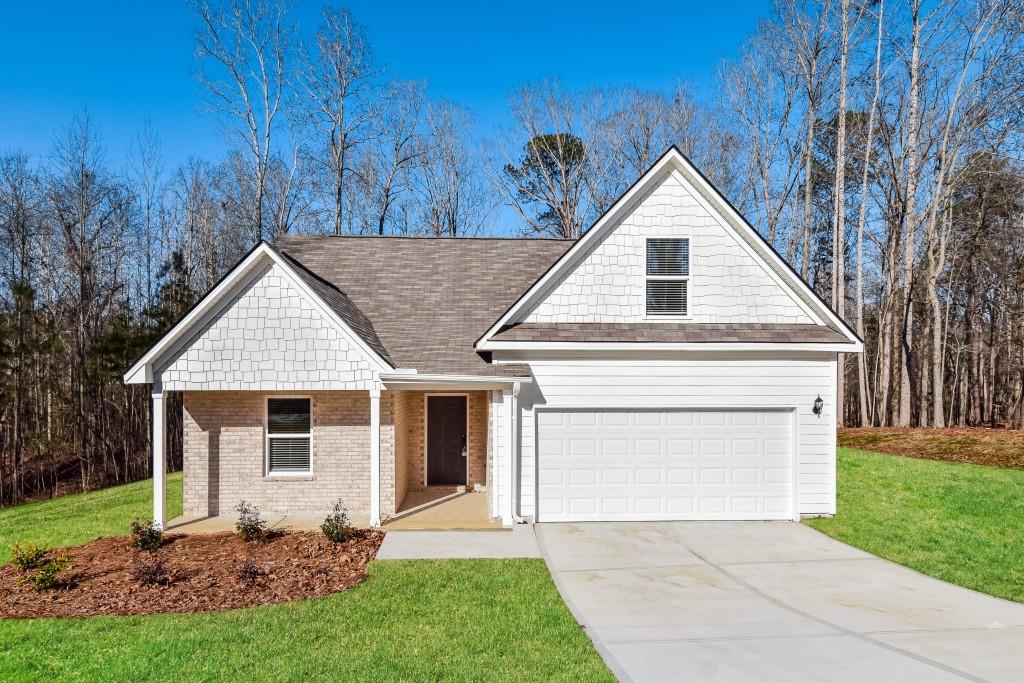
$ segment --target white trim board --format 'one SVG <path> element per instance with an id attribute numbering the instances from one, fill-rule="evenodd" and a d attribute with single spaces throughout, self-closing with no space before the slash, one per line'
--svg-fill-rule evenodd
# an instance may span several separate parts
<path id="1" fill-rule="evenodd" d="M 125 384 L 139 384 L 154 382 L 153 368 L 163 359 L 189 340 L 192 330 L 199 328 L 208 317 L 218 314 L 231 299 L 234 292 L 246 284 L 246 278 L 258 272 L 259 267 L 271 264 L 281 266 L 291 285 L 298 289 L 317 310 L 336 327 L 339 332 L 362 352 L 379 373 L 393 371 L 393 366 L 376 352 L 309 287 L 296 273 L 292 265 L 265 242 L 261 242 L 222 278 L 220 282 L 195 305 L 192 309 L 165 334 L 124 374 Z"/>
<path id="2" fill-rule="evenodd" d="M 712 215 L 721 217 L 737 238 L 738 242 L 752 257 L 765 266 L 765 270 L 784 290 L 793 295 L 794 301 L 813 319 L 823 324 L 827 321 L 843 333 L 850 342 L 838 350 L 849 352 L 862 351 L 863 344 L 854 331 L 826 305 L 757 232 L 703 176 L 675 146 L 668 149 L 637 182 L 626 191 L 561 258 L 524 293 L 478 340 L 475 345 L 478 350 L 492 350 L 498 348 L 489 340 L 501 329 L 538 302 L 561 277 L 585 258 L 591 248 L 630 211 L 648 190 L 669 174 L 673 174 Z M 528 348 L 523 343 L 505 342 L 519 348 Z"/>

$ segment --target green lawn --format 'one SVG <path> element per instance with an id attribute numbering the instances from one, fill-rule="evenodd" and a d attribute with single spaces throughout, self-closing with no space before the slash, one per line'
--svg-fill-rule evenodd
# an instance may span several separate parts
<path id="1" fill-rule="evenodd" d="M 74 680 L 78 681 L 353 680 L 434 680 L 613 681 L 612 676 L 562 602 L 542 560 L 449 560 L 441 561 L 375 561 L 370 568 L 370 579 L 352 590 L 321 599 L 212 614 L 74 619 L 0 620 L 0 681 Z M 0 511 L 0 544 L 6 561 L 9 542 L 22 539 L 61 545 L 79 543 L 101 535 L 124 534 L 133 517 L 148 517 L 149 481 Z M 180 511 L 181 482 L 177 476 L 169 487 L 169 513 Z"/>
<path id="2" fill-rule="evenodd" d="M 152 518 L 152 480 L 147 480 L 82 494 L 75 494 L 0 510 L 0 564 L 9 561 L 9 548 L 12 543 L 29 541 L 54 547 L 82 544 L 101 536 L 126 535 L 130 533 L 129 525 L 135 519 L 148 520 Z M 182 510 L 182 473 L 169 474 L 166 490 L 168 519 L 180 515 Z"/>
<path id="3" fill-rule="evenodd" d="M 838 509 L 835 518 L 808 520 L 807 524 L 835 538 L 937 578 L 1011 600 L 1024 601 L 1024 471 L 918 459 L 842 448 L 838 449 Z"/>

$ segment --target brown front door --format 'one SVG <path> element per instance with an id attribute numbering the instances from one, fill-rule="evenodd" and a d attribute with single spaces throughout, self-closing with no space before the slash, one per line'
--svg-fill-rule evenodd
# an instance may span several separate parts
<path id="1" fill-rule="evenodd" d="M 427 396 L 427 485 L 459 485 L 466 484 L 467 454 L 467 400 L 465 396 Z"/>

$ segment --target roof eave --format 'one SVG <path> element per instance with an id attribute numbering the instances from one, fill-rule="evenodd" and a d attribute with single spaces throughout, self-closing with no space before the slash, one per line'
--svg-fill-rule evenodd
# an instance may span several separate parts
<path id="1" fill-rule="evenodd" d="M 650 351 L 811 351 L 847 353 L 859 353 L 863 351 L 863 343 L 858 341 L 845 343 L 831 342 L 730 342 L 726 341 L 710 342 L 562 342 L 540 341 L 487 341 L 480 346 L 480 350 L 491 351 L 539 351 L 594 350 L 643 352 Z"/>

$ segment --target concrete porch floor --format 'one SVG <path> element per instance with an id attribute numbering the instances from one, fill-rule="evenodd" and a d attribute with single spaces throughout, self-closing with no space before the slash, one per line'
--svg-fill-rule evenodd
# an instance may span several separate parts
<path id="1" fill-rule="evenodd" d="M 385 521 L 383 525 L 386 530 L 425 530 L 502 529 L 501 521 L 489 518 L 487 506 L 487 495 L 483 492 L 461 492 L 451 488 L 434 488 L 421 491 L 414 491 L 407 494 L 397 513 Z"/>
<path id="2" fill-rule="evenodd" d="M 230 515 L 207 517 L 198 517 L 182 515 L 169 520 L 165 530 L 168 533 L 201 534 L 212 534 L 235 530 L 236 516 Z M 319 530 L 320 526 L 324 520 L 323 516 L 289 515 L 277 513 L 269 513 L 263 516 L 267 523 L 267 528 L 282 531 L 300 531 Z M 357 527 L 368 527 L 368 517 L 364 515 L 350 515 L 350 522 Z"/>
<path id="3" fill-rule="evenodd" d="M 422 491 L 409 492 L 399 511 L 383 522 L 384 530 L 475 530 L 502 529 L 501 521 L 488 518 L 487 497 L 484 492 L 460 492 L 452 488 L 433 488 Z M 165 530 L 169 533 L 208 534 L 233 531 L 237 517 L 233 515 L 202 517 L 182 515 L 169 520 Z M 324 516 L 265 513 L 264 518 L 269 529 L 299 531 L 318 530 L 324 520 Z M 357 527 L 368 527 L 369 516 L 354 514 L 349 516 L 352 524 Z"/>

